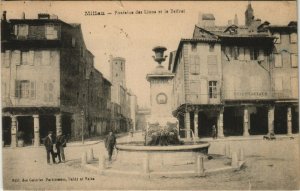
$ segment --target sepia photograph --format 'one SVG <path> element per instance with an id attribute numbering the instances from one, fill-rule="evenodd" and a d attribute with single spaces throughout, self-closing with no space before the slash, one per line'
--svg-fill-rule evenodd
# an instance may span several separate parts
<path id="1" fill-rule="evenodd" d="M 298 68 L 298 14 L 297 1 L 78 1 L 1 1 L 1 84 L 2 180 L 3 190 L 300 190 L 300 180 Z"/>

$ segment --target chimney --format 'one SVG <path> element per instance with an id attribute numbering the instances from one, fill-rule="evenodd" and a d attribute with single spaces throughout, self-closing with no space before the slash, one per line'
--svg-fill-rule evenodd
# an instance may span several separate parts
<path id="1" fill-rule="evenodd" d="M 201 17 L 199 14 L 199 20 L 200 26 L 205 27 L 214 27 L 215 25 L 215 18 L 213 14 L 209 13 L 204 13 L 206 14 L 202 14 Z"/>
<path id="2" fill-rule="evenodd" d="M 234 21 L 234 25 L 238 26 L 238 19 L 237 14 L 235 14 Z"/>
<path id="3" fill-rule="evenodd" d="M 22 12 L 22 16 L 21 19 L 25 19 L 25 14 L 26 13 Z"/>
<path id="4" fill-rule="evenodd" d="M 232 25 L 232 20 L 228 20 L 228 25 Z"/>
<path id="5" fill-rule="evenodd" d="M 3 11 L 2 20 L 5 21 L 6 21 L 6 11 Z"/>
<path id="6" fill-rule="evenodd" d="M 46 13 L 39 13 L 38 15 L 38 19 L 50 19 L 50 15 Z"/>

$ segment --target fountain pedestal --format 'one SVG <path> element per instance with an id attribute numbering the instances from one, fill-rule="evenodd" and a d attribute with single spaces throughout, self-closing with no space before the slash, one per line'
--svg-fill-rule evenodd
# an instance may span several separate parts
<path id="1" fill-rule="evenodd" d="M 151 115 L 148 120 L 147 130 L 148 132 L 150 124 L 158 124 L 158 127 L 166 127 L 168 123 L 177 125 L 177 119 L 172 116 L 172 106 L 173 98 L 172 94 L 174 74 L 163 67 L 160 63 L 165 60 L 166 56 L 164 58 L 164 52 L 166 48 L 158 46 L 153 49 L 155 53 L 154 60 L 159 64 L 151 73 L 147 74 L 147 79 L 150 83 L 151 105 Z"/>

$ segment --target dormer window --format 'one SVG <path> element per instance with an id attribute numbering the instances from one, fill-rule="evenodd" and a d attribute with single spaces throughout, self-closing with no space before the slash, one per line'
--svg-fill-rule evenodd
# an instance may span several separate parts
<path id="1" fill-rule="evenodd" d="M 236 28 L 230 28 L 229 31 L 230 34 L 237 34 L 237 32 Z"/>

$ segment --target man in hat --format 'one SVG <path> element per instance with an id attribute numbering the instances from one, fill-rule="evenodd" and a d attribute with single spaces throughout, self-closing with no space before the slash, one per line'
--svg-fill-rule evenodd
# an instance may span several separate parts
<path id="1" fill-rule="evenodd" d="M 112 156 L 114 148 L 116 144 L 116 138 L 112 131 L 110 131 L 108 136 L 107 137 L 105 141 L 105 146 L 108 152 L 109 157 L 109 161 L 113 160 L 112 159 Z"/>
<path id="2" fill-rule="evenodd" d="M 49 131 L 48 134 L 49 135 L 45 138 L 44 143 L 46 149 L 47 155 L 47 163 L 50 164 L 50 153 L 52 158 L 53 164 L 57 163 L 55 161 L 55 154 L 53 150 L 53 144 L 54 142 L 52 134 L 53 134 L 52 131 Z"/>
<path id="3" fill-rule="evenodd" d="M 63 135 L 61 130 L 59 130 L 56 138 L 56 143 L 57 155 L 59 160 L 59 164 L 61 162 L 65 162 L 64 147 L 66 147 L 66 141 L 67 143 L 65 136 Z"/>

